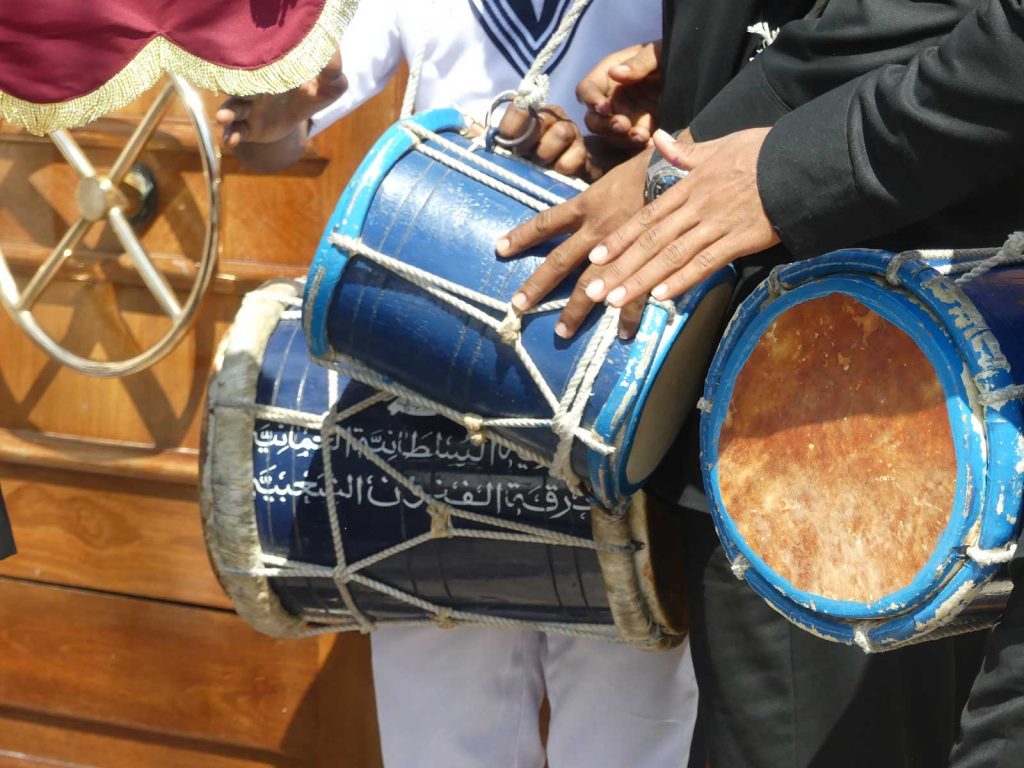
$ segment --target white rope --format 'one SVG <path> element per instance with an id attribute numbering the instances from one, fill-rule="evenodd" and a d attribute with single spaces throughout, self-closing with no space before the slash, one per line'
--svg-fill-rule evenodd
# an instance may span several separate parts
<path id="1" fill-rule="evenodd" d="M 1024 232 L 1017 231 L 1011 234 L 1005 243 L 995 255 L 979 264 L 955 280 L 959 284 L 966 283 L 979 277 L 998 267 L 1016 264 L 1024 264 Z"/>
<path id="2" fill-rule="evenodd" d="M 985 567 L 1003 564 L 1010 562 L 1014 557 L 1017 548 L 1016 544 L 1012 543 L 1000 548 L 990 549 L 985 549 L 975 546 L 971 546 L 967 548 L 966 553 L 969 558 L 979 565 Z"/>
<path id="3" fill-rule="evenodd" d="M 618 310 L 607 309 L 579 360 L 561 399 L 556 396 L 529 352 L 522 344 L 518 327 L 509 329 L 508 316 L 515 313 L 511 305 L 383 254 L 350 237 L 332 234 L 330 241 L 338 248 L 360 255 L 426 291 L 437 298 L 462 311 L 496 333 L 507 343 L 511 332 L 512 347 L 552 411 L 551 419 L 501 419 L 499 426 L 528 428 L 549 427 L 560 439 L 552 457 L 546 459 L 527 449 L 530 459 L 540 458 L 556 477 L 577 491 L 581 482 L 571 467 L 572 440 L 578 440 L 599 454 L 610 455 L 616 451 L 594 432 L 581 427 L 580 422 L 598 374 L 616 337 Z M 483 436 L 485 427 L 497 426 L 486 418 L 460 412 L 409 390 L 376 372 L 361 362 L 336 353 L 335 357 L 345 368 L 346 373 L 366 384 L 435 411 L 465 426 L 473 434 Z M 533 309 L 532 313 L 559 308 L 565 304 L 561 300 Z M 502 320 L 489 315 L 473 304 L 501 311 Z M 512 448 L 525 457 L 524 448 L 512 443 Z"/>
<path id="4" fill-rule="evenodd" d="M 539 210 L 565 203 L 566 199 L 527 180 L 490 161 L 481 153 L 470 150 L 412 121 L 401 123 L 402 128 L 419 140 L 415 148 L 430 157 L 490 187 L 506 194 L 524 204 Z M 422 143 L 427 141 L 433 142 L 452 154 L 447 156 Z M 469 166 L 475 166 L 494 178 L 481 177 L 478 172 Z M 525 193 L 532 200 L 520 199 L 519 192 Z M 543 208 L 536 208 L 540 201 L 549 204 Z M 457 161 L 464 160 L 465 166 Z M 499 184 L 502 180 L 506 185 Z"/>
<path id="5" fill-rule="evenodd" d="M 992 392 L 980 392 L 977 398 L 980 405 L 992 407 L 997 407 L 1013 400 L 1024 399 L 1024 385 L 1011 385 Z"/>
<path id="6" fill-rule="evenodd" d="M 870 621 L 862 621 L 854 625 L 853 640 L 865 653 L 876 653 L 886 649 L 873 642 L 870 637 L 870 630 L 874 628 L 876 622 Z"/>
<path id="7" fill-rule="evenodd" d="M 548 102 L 549 86 L 549 78 L 544 72 L 559 50 L 571 35 L 578 21 L 590 4 L 592 0 L 576 0 L 565 15 L 554 34 L 540 52 L 521 82 L 514 105 L 521 109 L 539 109 Z"/>
<path id="8" fill-rule="evenodd" d="M 413 115 L 415 111 L 416 100 L 418 93 L 429 37 L 425 35 L 423 41 L 416 51 L 413 59 L 409 64 L 408 80 L 401 107 L 400 118 L 405 119 Z"/>
<path id="9" fill-rule="evenodd" d="M 296 562 L 278 556 L 262 555 L 263 568 L 235 569 L 229 572 L 268 578 L 327 578 L 334 581 L 353 622 L 342 622 L 330 627 L 316 627 L 309 630 L 312 634 L 357 628 L 366 634 L 374 629 L 374 623 L 360 611 L 351 594 L 348 584 L 357 583 L 433 614 L 434 622 L 445 626 L 455 623 L 471 623 L 489 626 L 517 626 L 584 637 L 615 639 L 615 630 L 610 626 L 522 621 L 446 608 L 362 575 L 363 571 L 380 562 L 425 543 L 439 536 L 493 540 L 554 546 L 563 546 L 629 555 L 636 551 L 636 546 L 618 546 L 557 532 L 531 525 L 466 511 L 433 497 L 417 483 L 397 470 L 349 430 L 340 426 L 343 421 L 372 406 L 392 398 L 390 394 L 379 393 L 341 412 L 334 407 L 321 420 L 321 447 L 323 451 L 325 498 L 337 566 L 333 567 Z M 423 502 L 432 519 L 432 530 L 383 550 L 354 563 L 347 563 L 336 499 L 331 433 L 337 433 L 350 447 Z M 222 407 L 238 407 L 282 417 L 292 423 L 304 426 L 309 423 L 302 413 L 272 406 L 223 402 Z M 458 529 L 451 524 L 456 518 L 504 530 Z"/>
<path id="10" fill-rule="evenodd" d="M 899 269 L 906 263 L 917 258 L 917 253 L 910 251 L 896 254 L 890 261 L 886 269 L 886 280 L 892 285 L 897 287 L 901 285 L 898 275 Z"/>
<path id="11" fill-rule="evenodd" d="M 430 27 L 434 22 L 435 0 L 420 0 L 416 5 L 418 16 L 413 22 L 421 26 L 420 33 L 423 37 L 423 41 L 417 49 L 411 61 L 409 61 L 407 84 L 403 99 L 400 115 L 401 119 L 405 119 L 414 114 L 429 41 L 434 35 L 421 27 Z"/>
<path id="12" fill-rule="evenodd" d="M 744 555 L 737 555 L 736 559 L 731 564 L 731 570 L 735 577 L 740 580 L 745 580 L 746 573 L 751 567 L 750 563 Z"/>

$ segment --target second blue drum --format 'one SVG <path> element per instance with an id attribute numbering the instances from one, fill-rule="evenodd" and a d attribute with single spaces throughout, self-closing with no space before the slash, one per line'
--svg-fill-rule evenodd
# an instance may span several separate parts
<path id="1" fill-rule="evenodd" d="M 310 270 L 305 303 L 306 332 L 313 355 L 374 386 L 416 397 L 481 437 L 493 437 L 542 462 L 604 506 L 621 510 L 663 457 L 695 403 L 712 344 L 731 297 L 732 269 L 723 271 L 675 302 L 648 304 L 635 340 L 619 339 L 614 309 L 593 313 L 574 340 L 562 340 L 553 333 L 558 316 L 575 282 L 575 275 L 556 290 L 547 303 L 520 318 L 508 306 L 517 288 L 539 265 L 552 246 L 535 249 L 514 260 L 500 260 L 494 252 L 498 237 L 532 216 L 579 193 L 580 186 L 466 137 L 466 120 L 456 111 L 442 110 L 416 116 L 392 127 L 374 147 L 343 194 Z"/>
<path id="2" fill-rule="evenodd" d="M 295 303 L 302 287 L 280 281 L 248 295 L 223 345 L 211 384 L 203 443 L 202 506 L 211 561 L 240 614 L 256 628 L 277 636 L 339 630 L 370 630 L 382 625 L 429 623 L 522 627 L 626 641 L 648 647 L 678 644 L 685 630 L 682 544 L 677 517 L 636 499 L 625 515 L 610 515 L 574 495 L 543 468 L 494 443 L 472 443 L 457 424 L 346 379 L 310 360 Z"/>

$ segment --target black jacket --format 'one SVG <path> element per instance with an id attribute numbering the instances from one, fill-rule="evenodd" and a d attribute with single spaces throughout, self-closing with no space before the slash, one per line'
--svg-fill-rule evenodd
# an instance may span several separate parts
<path id="1" fill-rule="evenodd" d="M 792 256 L 805 257 L 861 243 L 892 248 L 989 246 L 999 244 L 1024 222 L 1024 2 L 1007 0 L 927 2 L 899 0 L 830 0 L 820 18 L 793 22 L 783 27 L 774 44 L 759 56 L 692 118 L 690 129 L 698 140 L 716 138 L 741 128 L 774 125 L 760 157 L 757 179 L 766 211 Z"/>

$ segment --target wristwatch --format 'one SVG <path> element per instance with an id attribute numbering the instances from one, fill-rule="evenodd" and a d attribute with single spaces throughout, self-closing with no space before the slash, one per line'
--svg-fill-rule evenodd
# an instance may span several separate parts
<path id="1" fill-rule="evenodd" d="M 668 189 L 688 175 L 689 171 L 676 167 L 663 157 L 660 152 L 655 151 L 648 166 L 647 175 L 647 181 L 645 189 L 645 203 L 649 204 Z"/>

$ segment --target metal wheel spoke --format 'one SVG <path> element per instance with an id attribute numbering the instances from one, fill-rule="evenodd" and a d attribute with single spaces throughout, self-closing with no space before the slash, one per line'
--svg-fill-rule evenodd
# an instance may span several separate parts
<path id="1" fill-rule="evenodd" d="M 175 91 L 174 86 L 169 83 L 161 92 L 144 116 L 109 172 L 108 177 L 115 186 L 119 184 L 135 162 L 145 145 L 152 136 L 168 108 Z"/>
<path id="2" fill-rule="evenodd" d="M 56 275 L 63 263 L 68 258 L 87 232 L 91 223 L 80 217 L 68 230 L 35 273 L 17 301 L 17 310 L 30 310 L 35 304 L 42 293 Z"/>
<path id="3" fill-rule="evenodd" d="M 69 164 L 83 178 L 90 178 L 96 176 L 95 168 L 70 134 L 66 131 L 62 130 L 48 134 Z"/>
<path id="4" fill-rule="evenodd" d="M 120 208 L 112 208 L 109 213 L 109 220 L 118 239 L 133 262 L 143 280 L 165 313 L 175 320 L 181 316 L 182 310 L 172 288 L 165 278 L 153 264 L 123 212 Z"/>

